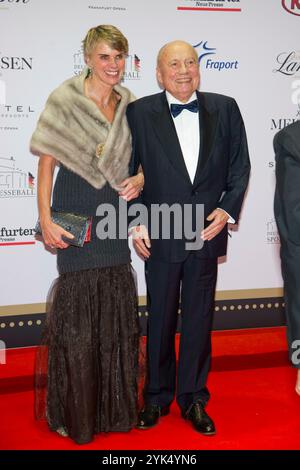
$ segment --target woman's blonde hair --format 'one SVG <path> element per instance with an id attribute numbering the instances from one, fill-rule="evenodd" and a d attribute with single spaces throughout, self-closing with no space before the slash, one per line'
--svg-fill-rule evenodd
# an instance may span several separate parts
<path id="1" fill-rule="evenodd" d="M 112 25 L 99 25 L 90 29 L 87 34 L 83 41 L 83 50 L 85 58 L 89 56 L 94 48 L 99 42 L 103 42 L 109 45 L 113 49 L 117 50 L 123 53 L 128 54 L 128 42 L 126 38 L 119 29 Z"/>

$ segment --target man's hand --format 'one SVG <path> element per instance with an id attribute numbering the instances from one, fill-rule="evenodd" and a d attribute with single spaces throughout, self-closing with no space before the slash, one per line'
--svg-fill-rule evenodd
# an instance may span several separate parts
<path id="1" fill-rule="evenodd" d="M 213 239 L 216 235 L 218 235 L 227 223 L 229 219 L 229 215 L 224 211 L 221 209 L 215 209 L 207 218 L 208 221 L 211 221 L 210 225 L 205 229 L 201 232 L 201 238 L 205 241 L 209 241 Z"/>
<path id="2" fill-rule="evenodd" d="M 144 260 L 148 259 L 150 255 L 151 242 L 150 241 L 148 231 L 146 227 L 147 226 L 142 225 L 141 226 L 137 226 L 132 228 L 131 232 L 133 240 L 133 244 L 136 251 L 139 256 Z"/>

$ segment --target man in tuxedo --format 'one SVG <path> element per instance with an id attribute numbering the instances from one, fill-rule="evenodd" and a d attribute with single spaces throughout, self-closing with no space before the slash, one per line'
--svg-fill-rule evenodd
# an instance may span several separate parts
<path id="1" fill-rule="evenodd" d="M 297 368 L 296 391 L 300 396 L 300 213 L 299 209 L 300 205 L 300 120 L 283 129 L 275 135 L 274 142 L 274 148 L 276 156 L 276 185 L 274 207 L 275 218 L 277 224 L 281 242 L 281 259 L 284 284 L 285 308 L 287 323 L 287 328 L 289 349 L 289 353 L 292 364 Z"/>
<path id="2" fill-rule="evenodd" d="M 197 431 L 206 435 L 215 434 L 215 425 L 204 409 L 210 396 L 206 384 L 211 356 L 211 331 L 214 307 L 214 298 L 217 273 L 217 258 L 226 254 L 227 236 L 227 221 L 237 222 L 249 176 L 250 167 L 245 129 L 239 109 L 234 99 L 221 95 L 197 92 L 200 80 L 198 57 L 194 48 L 186 42 L 175 41 L 165 45 L 159 52 L 157 62 L 157 78 L 164 91 L 158 94 L 142 98 L 129 105 L 127 117 L 132 133 L 133 152 L 131 170 L 133 175 L 142 165 L 145 181 L 141 201 L 151 211 L 152 204 L 179 204 L 183 209 L 185 204 L 193 209 L 192 222 L 195 228 L 195 205 L 204 205 L 205 227 L 200 234 L 204 242 L 202 249 L 187 249 L 186 238 L 177 239 L 172 230 L 169 239 L 149 237 L 145 227 L 136 227 L 133 234 L 135 248 L 138 254 L 146 260 L 146 274 L 149 318 L 147 343 L 148 357 L 148 374 L 145 392 L 145 406 L 139 416 L 138 428 L 147 429 L 157 424 L 161 416 L 168 414 L 170 404 L 176 395 L 183 417 L 191 422 Z M 175 336 L 181 290 L 181 331 L 177 385 L 176 375 Z"/>

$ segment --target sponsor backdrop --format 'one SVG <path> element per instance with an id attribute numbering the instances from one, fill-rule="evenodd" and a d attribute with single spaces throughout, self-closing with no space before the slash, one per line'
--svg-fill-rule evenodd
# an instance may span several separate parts
<path id="1" fill-rule="evenodd" d="M 57 275 L 55 257 L 41 242 L 35 240 L 33 229 L 37 218 L 36 190 L 37 182 L 37 158 L 29 153 L 29 140 L 49 92 L 66 79 L 80 72 L 84 64 L 81 49 L 81 41 L 89 28 L 98 24 L 115 24 L 128 37 L 130 48 L 124 83 L 138 97 L 159 92 L 155 76 L 156 53 L 163 44 L 174 39 L 183 39 L 191 43 L 198 53 L 202 73 L 201 90 L 226 94 L 236 98 L 244 118 L 248 135 L 252 166 L 251 182 L 244 206 L 239 228 L 231 227 L 227 260 L 220 260 L 215 320 L 215 328 L 231 328 L 283 324 L 282 282 L 279 259 L 279 240 L 273 213 L 274 173 L 273 136 L 279 129 L 300 118 L 300 44 L 298 40 L 300 23 L 300 0 L 215 0 L 205 1 L 183 0 L 145 1 L 137 0 L 51 0 L 0 0 L 0 252 L 1 274 L 0 307 L 0 337 L 9 347 L 33 344 L 38 340 L 44 317 L 45 301 L 50 284 Z M 146 292 L 142 262 L 133 254 L 133 264 L 137 272 L 141 319 L 146 320 L 145 296 Z"/>

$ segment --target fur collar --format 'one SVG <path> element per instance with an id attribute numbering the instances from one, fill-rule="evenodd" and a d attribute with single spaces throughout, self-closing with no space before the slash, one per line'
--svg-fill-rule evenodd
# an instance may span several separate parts
<path id="1" fill-rule="evenodd" d="M 31 152 L 36 155 L 46 154 L 52 156 L 66 167 L 85 179 L 95 188 L 100 189 L 108 181 L 113 188 L 118 189 L 119 184 L 128 176 L 128 166 L 131 154 L 131 136 L 126 117 L 126 107 L 135 98 L 126 87 L 117 85 L 113 88 L 122 98 L 117 107 L 113 123 L 109 123 L 93 101 L 84 96 L 84 81 L 89 70 L 85 68 L 81 74 L 66 81 L 51 93 L 43 110 L 31 139 L 30 146 Z"/>

